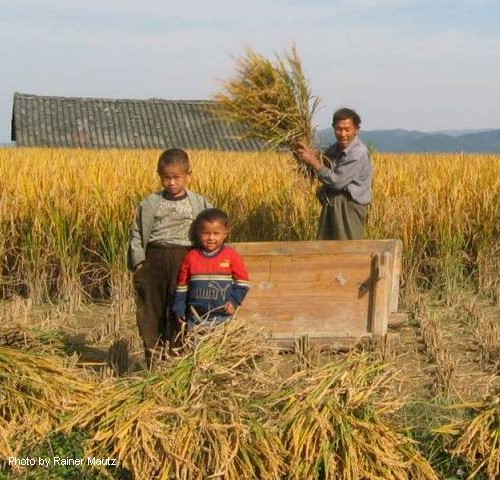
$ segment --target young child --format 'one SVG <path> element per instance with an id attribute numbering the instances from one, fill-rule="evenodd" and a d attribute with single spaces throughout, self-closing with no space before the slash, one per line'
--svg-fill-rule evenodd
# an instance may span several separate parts
<path id="1" fill-rule="evenodd" d="M 187 187 L 191 172 L 188 154 L 184 150 L 173 148 L 165 151 L 159 156 L 157 170 L 163 190 L 151 194 L 142 200 L 138 208 L 132 231 L 128 254 L 128 267 L 133 272 L 133 281 L 136 294 L 136 315 L 139 332 L 143 341 L 147 365 L 151 367 L 155 350 L 161 352 L 165 339 L 172 340 L 176 333 L 176 319 L 172 316 L 171 309 L 179 268 L 191 245 L 190 232 L 193 221 L 200 212 L 211 206 L 204 197 L 191 191 Z"/>
<path id="2" fill-rule="evenodd" d="M 249 277 L 242 257 L 233 249 L 225 245 L 229 230 L 229 221 L 227 216 L 222 210 L 211 208 L 200 213 L 193 224 L 193 239 L 196 247 L 190 251 L 184 260 L 179 272 L 173 311 L 180 323 L 187 322 L 189 328 L 195 327 L 202 319 L 214 324 L 218 324 L 228 320 L 242 303 L 249 289 Z"/>

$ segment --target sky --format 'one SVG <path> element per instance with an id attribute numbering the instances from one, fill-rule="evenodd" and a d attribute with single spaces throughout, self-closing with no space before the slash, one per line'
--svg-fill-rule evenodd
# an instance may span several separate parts
<path id="1" fill-rule="evenodd" d="M 321 107 L 315 119 L 318 129 L 330 126 L 332 111 L 345 105 L 357 110 L 362 119 L 362 128 L 368 130 L 398 128 L 423 131 L 500 128 L 500 0 L 131 0 L 0 0 L 0 143 L 9 142 L 14 92 L 58 96 L 141 99 L 156 97 L 175 100 L 209 99 L 221 88 L 221 82 L 235 76 L 235 59 L 242 57 L 247 46 L 269 58 L 275 58 L 295 45 L 314 95 L 321 99 Z"/>

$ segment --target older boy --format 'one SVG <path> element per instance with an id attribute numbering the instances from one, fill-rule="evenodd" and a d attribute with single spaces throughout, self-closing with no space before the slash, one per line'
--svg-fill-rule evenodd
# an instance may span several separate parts
<path id="1" fill-rule="evenodd" d="M 361 119 L 356 112 L 348 108 L 341 108 L 334 113 L 332 124 L 337 141 L 323 153 L 329 164 L 323 165 L 320 152 L 314 150 L 302 144 L 298 150 L 298 157 L 315 171 L 317 177 L 323 184 L 318 193 L 318 197 L 323 206 L 321 214 L 317 238 L 327 240 L 346 240 L 363 238 L 367 214 L 367 207 L 371 200 L 372 167 L 369 151 L 357 136 L 360 129 Z"/>
<path id="2" fill-rule="evenodd" d="M 204 197 L 191 191 L 187 187 L 191 172 L 188 154 L 184 150 L 173 148 L 163 152 L 158 159 L 157 172 L 164 189 L 151 194 L 141 201 L 134 221 L 129 249 L 129 269 L 134 272 L 134 287 L 136 292 L 137 322 L 144 346 L 147 365 L 151 367 L 155 350 L 161 351 L 165 338 L 171 341 L 175 333 L 175 320 L 170 312 L 176 285 L 177 274 L 191 244 L 190 237 L 191 224 L 196 216 L 211 205 Z"/>

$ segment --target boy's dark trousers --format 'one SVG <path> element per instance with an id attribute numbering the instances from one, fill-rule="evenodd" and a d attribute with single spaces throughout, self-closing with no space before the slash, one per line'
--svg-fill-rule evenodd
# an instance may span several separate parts
<path id="1" fill-rule="evenodd" d="M 136 316 L 139 332 L 144 345 L 146 360 L 149 368 L 153 364 L 154 357 L 161 355 L 166 340 L 172 343 L 177 333 L 176 322 L 170 312 L 177 282 L 178 271 L 188 251 L 188 247 L 173 245 L 150 245 L 147 248 L 145 261 L 142 267 L 134 273 L 133 280 L 136 297 Z"/>

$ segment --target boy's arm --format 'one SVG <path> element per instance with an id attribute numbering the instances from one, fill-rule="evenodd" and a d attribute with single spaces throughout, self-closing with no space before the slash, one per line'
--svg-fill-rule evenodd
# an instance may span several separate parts
<path id="1" fill-rule="evenodd" d="M 184 260 L 182 264 L 178 275 L 177 282 L 172 310 L 176 318 L 180 319 L 184 319 L 186 315 L 186 310 L 188 287 L 190 279 L 190 263 L 189 254 Z"/>
<path id="2" fill-rule="evenodd" d="M 227 300 L 236 307 L 242 304 L 248 292 L 250 285 L 249 276 L 245 265 L 243 259 L 240 255 L 233 251 L 233 254 L 231 260 L 231 264 L 233 283 Z"/>
<path id="3" fill-rule="evenodd" d="M 145 261 L 145 249 L 143 244 L 142 229 L 142 208 L 140 205 L 137 211 L 132 229 L 131 236 L 128 253 L 128 266 L 129 270 L 134 271 L 138 265 Z"/>

